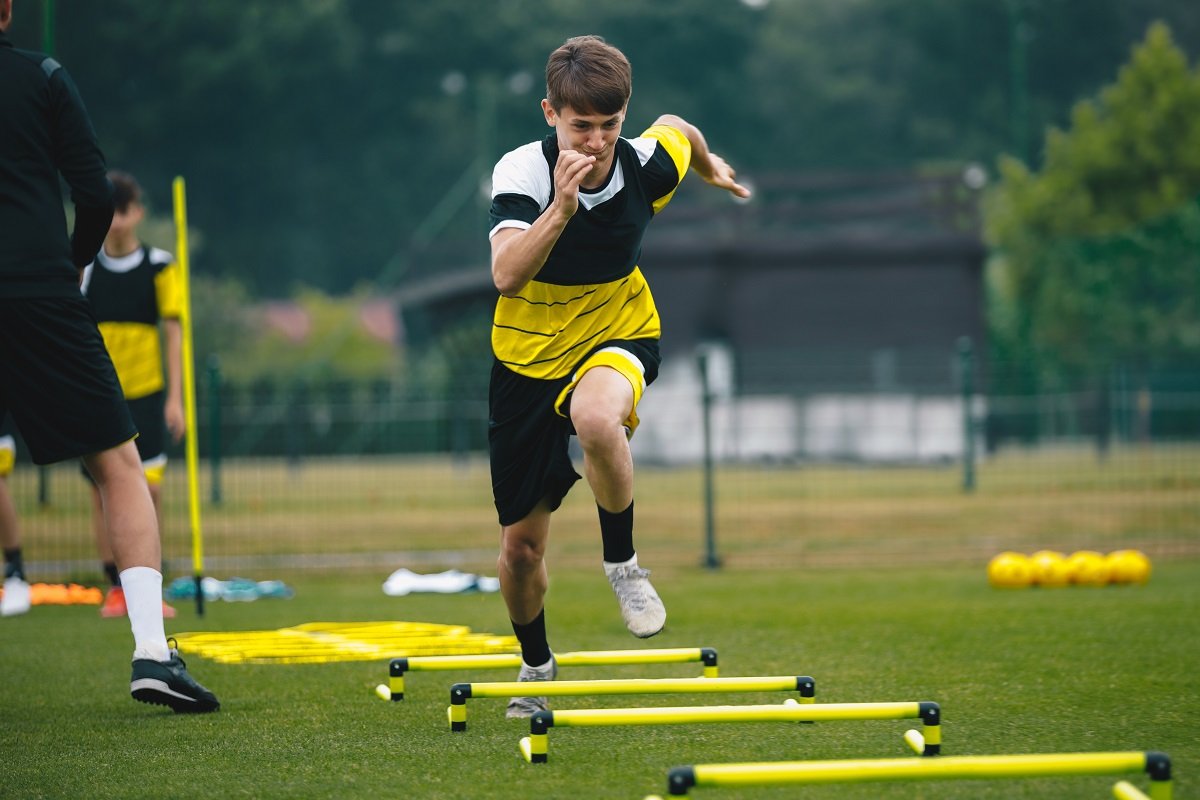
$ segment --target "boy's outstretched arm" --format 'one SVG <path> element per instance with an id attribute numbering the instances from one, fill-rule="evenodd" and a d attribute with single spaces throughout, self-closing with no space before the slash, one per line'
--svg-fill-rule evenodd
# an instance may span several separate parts
<path id="1" fill-rule="evenodd" d="M 705 138 L 699 129 L 680 117 L 670 114 L 666 114 L 659 117 L 654 124 L 671 126 L 683 132 L 690 142 L 692 150 L 691 167 L 701 178 L 711 185 L 724 189 L 741 198 L 748 198 L 752 194 L 749 189 L 736 182 L 736 172 L 724 159 L 709 150 Z"/>

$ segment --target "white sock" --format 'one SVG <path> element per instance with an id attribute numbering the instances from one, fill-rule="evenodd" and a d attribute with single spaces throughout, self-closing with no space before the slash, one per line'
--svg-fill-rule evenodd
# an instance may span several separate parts
<path id="1" fill-rule="evenodd" d="M 124 593 L 131 627 L 135 642 L 134 659 L 149 659 L 165 662 L 169 657 L 169 650 L 166 639 L 162 613 L 162 574 L 151 567 L 137 566 L 120 571 L 120 578 Z"/>
<path id="2" fill-rule="evenodd" d="M 638 561 L 636 553 L 628 561 L 622 562 L 603 562 L 604 569 L 606 574 L 610 574 L 621 567 L 634 567 L 638 566 Z"/>

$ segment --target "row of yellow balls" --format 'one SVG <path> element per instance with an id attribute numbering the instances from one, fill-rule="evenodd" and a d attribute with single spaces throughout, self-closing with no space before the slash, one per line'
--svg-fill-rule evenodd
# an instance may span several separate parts
<path id="1" fill-rule="evenodd" d="M 1151 575 L 1151 563 L 1145 554 L 1137 550 L 1125 549 L 1112 552 L 1107 555 L 1092 550 L 1080 550 L 1069 555 L 1045 549 L 1028 555 L 1010 551 L 1002 552 L 991 559 L 987 571 L 989 583 L 993 586 L 1007 588 L 1031 586 L 1058 587 L 1071 585 L 1100 586 L 1111 584 L 1145 584 Z"/>

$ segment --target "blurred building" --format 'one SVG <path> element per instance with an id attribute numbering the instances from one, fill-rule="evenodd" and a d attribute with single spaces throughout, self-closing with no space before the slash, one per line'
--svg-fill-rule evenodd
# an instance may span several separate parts
<path id="1" fill-rule="evenodd" d="M 641 264 L 655 294 L 664 325 L 662 375 L 645 398 L 641 416 L 649 422 L 632 442 L 639 458 L 675 463 L 700 457 L 701 401 L 705 393 L 701 356 L 713 411 L 713 437 L 717 456 L 724 459 L 771 459 L 934 460 L 961 456 L 963 444 L 959 342 L 967 336 L 981 352 L 985 332 L 983 282 L 984 247 L 980 239 L 977 208 L 978 182 L 954 169 L 933 174 L 897 173 L 773 175 L 754 180 L 755 200 L 742 204 L 688 181 L 647 234 Z M 410 344 L 435 340 L 440 331 L 467 316 L 488 314 L 496 296 L 486 266 L 448 270 L 403 286 L 399 298 Z"/>

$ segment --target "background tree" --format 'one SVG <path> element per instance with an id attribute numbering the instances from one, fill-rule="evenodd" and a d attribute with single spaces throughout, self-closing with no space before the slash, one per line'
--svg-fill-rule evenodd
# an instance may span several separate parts
<path id="1" fill-rule="evenodd" d="M 1045 165 L 1035 172 L 1011 157 L 1000 161 L 1001 183 L 988 203 L 987 230 L 1000 255 L 993 278 L 994 338 L 1002 353 L 1014 363 L 1038 363 L 1042 373 L 1024 379 L 1065 383 L 1104 380 L 1115 366 L 1130 367 L 1144 386 L 1153 368 L 1182 364 L 1200 357 L 1200 111 L 1200 69 L 1192 70 L 1164 24 L 1155 24 L 1120 72 L 1115 83 L 1073 109 L 1069 131 L 1052 130 L 1047 137 Z"/>
<path id="2" fill-rule="evenodd" d="M 1066 123 L 1071 103 L 1097 92 L 1154 18 L 1167 20 L 1184 48 L 1200 52 L 1200 22 L 1192 0 L 783 0 L 749 3 L 730 0 L 614 0 L 600 4 L 574 0 L 508 0 L 489 4 L 485 13 L 469 5 L 367 0 L 210 0 L 203 3 L 55 2 L 54 48 L 81 86 L 110 162 L 138 174 L 150 193 L 166 199 L 173 175 L 188 177 L 190 217 L 208 244 L 193 266 L 197 274 L 237 278 L 253 297 L 283 297 L 301 284 L 340 294 L 365 281 L 394 280 L 401 260 L 409 276 L 477 262 L 485 254 L 485 207 L 469 170 L 477 159 L 489 167 L 502 150 L 545 134 L 538 110 L 545 54 L 569 35 L 598 32 L 628 51 L 636 70 L 631 125 L 645 124 L 649 114 L 670 110 L 700 122 L 715 147 L 748 174 L 805 170 L 903 168 L 932 161 L 994 161 L 998 152 L 1014 149 L 1014 123 L 1031 132 Z M 21 0 L 11 34 L 19 46 L 43 46 L 42 0 Z"/>

